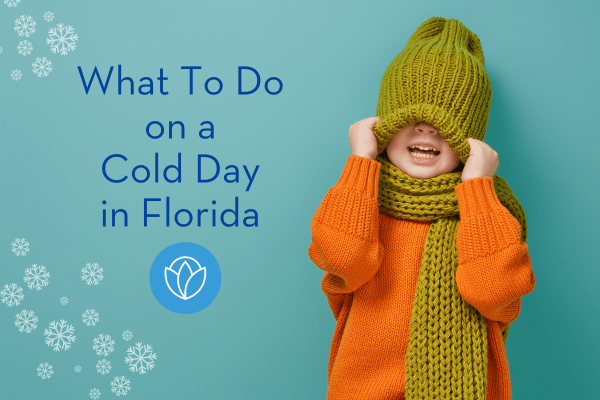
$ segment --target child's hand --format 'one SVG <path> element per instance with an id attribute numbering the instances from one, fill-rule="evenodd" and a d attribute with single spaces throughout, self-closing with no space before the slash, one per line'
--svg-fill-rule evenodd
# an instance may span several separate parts
<path id="1" fill-rule="evenodd" d="M 461 177 L 462 182 L 471 179 L 486 176 L 493 178 L 497 169 L 499 163 L 498 158 L 498 153 L 495 151 L 488 145 L 482 141 L 472 138 L 468 138 L 467 140 L 470 146 L 470 152 Z"/>
<path id="2" fill-rule="evenodd" d="M 377 141 L 373 133 L 373 128 L 377 122 L 382 119 L 378 117 L 370 117 L 354 123 L 349 129 L 349 138 L 352 155 L 355 155 L 375 160 L 377 153 Z"/>

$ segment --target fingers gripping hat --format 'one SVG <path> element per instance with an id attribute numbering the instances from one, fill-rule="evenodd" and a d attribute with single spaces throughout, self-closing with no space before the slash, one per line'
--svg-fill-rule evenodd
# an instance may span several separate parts
<path id="1" fill-rule="evenodd" d="M 385 72 L 381 83 L 376 115 L 382 119 L 373 127 L 378 144 L 378 153 L 382 153 L 389 141 L 400 129 L 415 122 L 424 121 L 435 127 L 458 156 L 462 163 L 466 163 L 470 149 L 466 138 L 473 138 L 483 140 L 486 131 L 492 96 L 492 87 L 484 65 L 484 57 L 479 38 L 458 20 L 433 17 L 422 23 L 411 37 L 402 52 L 395 57 Z"/>

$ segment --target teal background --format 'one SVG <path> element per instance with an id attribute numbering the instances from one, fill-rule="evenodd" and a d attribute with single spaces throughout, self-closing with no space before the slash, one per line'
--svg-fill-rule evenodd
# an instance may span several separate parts
<path id="1" fill-rule="evenodd" d="M 529 249 L 538 285 L 533 293 L 523 298 L 521 315 L 511 326 L 507 347 L 514 399 L 592 398 L 598 373 L 598 284 L 600 272 L 596 249 L 599 237 L 598 128 L 595 122 L 599 104 L 598 5 L 592 1 L 549 2 L 535 1 L 309 1 L 299 2 L 255 1 L 23 1 L 14 9 L 0 3 L 0 97 L 1 167 L 0 284 L 19 283 L 26 299 L 17 307 L 0 306 L 0 397 L 7 399 L 86 399 L 91 388 L 99 388 L 104 399 L 112 396 L 109 381 L 122 374 L 132 381 L 128 399 L 200 398 L 205 399 L 324 399 L 327 387 L 327 362 L 335 321 L 319 286 L 323 272 L 308 259 L 311 217 L 329 188 L 335 184 L 350 153 L 346 131 L 353 122 L 374 115 L 383 71 L 419 25 L 432 16 L 458 19 L 480 37 L 494 91 L 486 142 L 500 154 L 498 174 L 507 180 L 527 212 Z M 216 256 L 222 271 L 222 288 L 212 305 L 197 314 L 179 315 L 165 309 L 153 298 L 147 278 L 154 257 L 166 246 L 185 240 L 203 245 Z M 231 206 L 238 195 L 241 209 L 254 208 L 259 212 L 258 227 L 166 227 L 158 220 L 143 228 L 143 197 L 168 197 L 173 208 L 216 208 L 219 212 Z M 110 183 L 101 176 L 101 161 L 111 153 L 125 154 L 130 169 L 141 163 L 151 166 L 155 151 L 160 153 L 163 167 L 183 154 L 183 183 Z M 221 179 L 205 184 L 194 183 L 195 155 L 209 153 L 225 165 L 261 165 L 251 190 L 245 193 L 246 182 L 227 184 Z M 283 80 L 283 93 L 273 97 L 261 90 L 250 96 L 236 95 L 237 66 L 252 66 L 265 79 L 273 75 Z M 163 67 L 169 96 L 145 96 L 116 93 L 116 65 L 137 82 L 144 76 L 156 78 Z M 152 345 L 157 355 L 156 367 L 145 375 L 130 373 L 124 361 L 127 347 L 139 341 Z M 45 42 L 48 29 L 60 22 L 73 26 L 79 37 L 76 50 L 63 57 L 52 53 Z M 44 344 L 43 330 L 60 318 L 74 325 L 77 340 L 68 351 L 55 352 Z M 96 373 L 92 337 L 107 333 L 117 340 L 109 376 Z M 197 82 L 194 96 L 189 96 L 185 65 L 202 65 L 196 77 L 218 76 L 226 86 L 220 95 L 208 96 Z M 187 138 L 150 140 L 144 133 L 147 122 L 183 120 Z M 104 77 L 111 65 L 115 67 L 106 96 L 97 86 L 86 96 L 76 66 L 89 75 L 96 65 Z M 23 281 L 24 269 L 35 263 L 45 265 L 51 274 L 49 286 L 40 291 L 28 290 Z M 101 227 L 102 203 L 129 211 L 129 227 Z M 26 307 L 39 315 L 38 329 L 29 334 L 19 333 L 14 325 L 15 314 Z M 97 286 L 86 286 L 79 272 L 90 261 L 104 268 L 104 280 Z M 12 28 L 19 15 L 32 15 L 38 26 L 31 38 L 19 38 Z M 30 71 L 35 57 L 51 59 L 53 72 L 41 79 Z M 15 257 L 9 245 L 17 238 L 26 238 L 32 250 L 24 257 Z M 202 120 L 215 123 L 215 140 L 202 140 L 196 135 Z M 94 328 L 81 324 L 81 314 L 89 307 L 100 312 L 100 321 Z M 37 377 L 35 368 L 44 361 L 54 365 L 54 375 L 45 381 Z M 23 57 L 15 48 L 21 39 L 33 42 L 33 54 Z M 10 72 L 18 67 L 24 75 L 20 81 L 10 80 Z M 133 340 L 125 343 L 120 336 L 124 329 L 133 331 Z M 43 12 L 51 10 L 56 17 L 51 24 L 42 19 Z M 61 296 L 70 298 L 67 306 L 58 304 Z M 77 363 L 83 367 L 78 375 L 72 370 Z"/>

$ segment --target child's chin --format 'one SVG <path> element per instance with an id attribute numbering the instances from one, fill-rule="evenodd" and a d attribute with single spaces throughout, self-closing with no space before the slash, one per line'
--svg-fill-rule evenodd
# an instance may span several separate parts
<path id="1" fill-rule="evenodd" d="M 440 170 L 434 166 L 428 165 L 411 165 L 413 164 L 407 166 L 399 167 L 398 168 L 410 176 L 417 179 L 426 179 L 435 177 L 442 174 L 438 171 Z"/>
<path id="2" fill-rule="evenodd" d="M 416 179 L 426 179 L 433 178 L 441 174 L 436 173 L 429 173 L 431 174 L 423 173 L 407 173 L 407 174 Z"/>

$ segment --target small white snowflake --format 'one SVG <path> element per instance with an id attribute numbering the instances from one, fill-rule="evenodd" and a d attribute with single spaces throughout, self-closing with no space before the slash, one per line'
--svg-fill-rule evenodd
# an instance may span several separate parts
<path id="1" fill-rule="evenodd" d="M 4 0 L 4 3 L 7 4 L 8 7 L 15 7 L 19 4 L 21 0 Z"/>
<path id="2" fill-rule="evenodd" d="M 63 297 L 60 298 L 60 303 L 61 305 L 65 305 L 68 304 L 68 298 L 63 296 Z"/>
<path id="3" fill-rule="evenodd" d="M 43 379 L 49 379 L 53 373 L 53 367 L 46 362 L 44 363 L 40 363 L 40 364 L 37 369 L 37 375 Z"/>
<path id="4" fill-rule="evenodd" d="M 99 314 L 93 309 L 86 309 L 83 315 L 82 316 L 82 322 L 86 324 L 88 326 L 95 326 L 96 324 L 99 320 Z"/>
<path id="5" fill-rule="evenodd" d="M 75 372 L 78 373 L 81 371 L 81 367 L 78 365 L 77 364 L 74 368 Z"/>
<path id="6" fill-rule="evenodd" d="M 92 400 L 97 400 L 100 398 L 101 392 L 96 388 L 94 388 L 90 391 L 89 395 Z"/>
<path id="7" fill-rule="evenodd" d="M 123 339 L 126 341 L 128 341 L 132 339 L 132 332 L 128 330 L 125 330 L 122 335 Z"/>
<path id="8" fill-rule="evenodd" d="M 12 251 L 18 256 L 22 256 L 26 255 L 27 252 L 29 252 L 29 243 L 23 238 L 21 239 L 17 238 L 12 244 Z M 22 72 L 17 69 L 16 69 L 12 71 L 11 76 L 14 80 L 19 80 L 21 77 L 21 73 Z M 18 78 L 14 79 L 16 74 L 18 74 Z"/>
<path id="9" fill-rule="evenodd" d="M 100 359 L 96 365 L 97 372 L 103 375 L 107 374 L 111 369 L 112 368 L 110 363 L 108 360 L 104 359 L 101 360 Z"/>
<path id="10" fill-rule="evenodd" d="M 2 47 L 0 47 L 0 53 L 2 53 L 3 49 L 2 51 Z"/>
<path id="11" fill-rule="evenodd" d="M 111 389 L 117 396 L 121 396 L 121 395 L 125 396 L 130 390 L 130 381 L 123 376 L 116 376 L 111 383 L 112 388 Z"/>
<path id="12" fill-rule="evenodd" d="M 39 290 L 48 285 L 48 279 L 50 276 L 49 272 L 47 272 L 45 266 L 41 265 L 33 264 L 31 268 L 27 268 L 25 272 L 24 283 L 25 281 L 30 289 L 36 288 L 34 289 Z"/>
<path id="13" fill-rule="evenodd" d="M 111 335 L 106 335 L 100 334 L 99 336 L 93 339 L 93 348 L 96 352 L 97 355 L 104 356 L 108 356 L 114 349 L 115 341 L 111 339 Z"/>
<path id="14" fill-rule="evenodd" d="M 37 328 L 38 318 L 33 311 L 22 310 L 19 314 L 16 315 L 15 325 L 21 333 L 22 332 L 29 333 Z"/>
<path id="15" fill-rule="evenodd" d="M 8 307 L 12 307 L 14 305 L 19 305 L 21 300 L 22 301 L 24 297 L 22 288 L 13 283 L 9 285 L 8 284 L 4 286 L 4 289 L 0 293 L 2 297 L 2 302 L 7 304 Z"/>
<path id="16" fill-rule="evenodd" d="M 69 51 L 73 51 L 76 47 L 75 41 L 79 40 L 78 39 L 78 35 L 72 33 L 74 32 L 73 27 L 69 25 L 65 28 L 63 24 L 59 23 L 56 28 L 51 28 L 48 32 L 50 36 L 47 40 L 47 44 L 51 46 L 51 51 L 54 53 L 60 52 L 61 55 L 66 55 Z"/>
<path id="17" fill-rule="evenodd" d="M 74 334 L 74 327 L 70 325 L 64 320 L 60 320 L 59 324 L 54 321 L 50 322 L 48 329 L 45 329 L 44 334 L 46 337 L 46 341 L 45 341 L 48 346 L 52 346 L 55 351 L 68 350 L 73 342 L 75 341 L 76 337 Z"/>
<path id="18" fill-rule="evenodd" d="M 38 57 L 34 62 L 32 65 L 34 74 L 35 74 L 39 77 L 43 77 L 48 76 L 51 71 L 52 71 L 52 66 L 51 68 L 52 63 L 45 57 L 40 58 Z"/>
<path id="19" fill-rule="evenodd" d="M 88 285 L 97 285 L 103 278 L 103 268 L 99 267 L 98 263 L 86 263 L 86 267 L 82 268 L 82 278 L 86 283 Z"/>
<path id="20" fill-rule="evenodd" d="M 22 74 L 20 70 L 16 69 L 11 72 L 11 78 L 16 81 L 20 80 L 22 76 Z M 26 254 L 21 254 L 24 255 Z"/>
<path id="21" fill-rule="evenodd" d="M 14 30 L 17 31 L 18 35 L 28 37 L 35 32 L 36 23 L 31 16 L 27 16 L 21 15 L 20 18 L 16 19 L 15 22 Z"/>
<path id="22" fill-rule="evenodd" d="M 48 11 L 44 13 L 43 17 L 45 21 L 50 22 L 54 19 L 54 14 L 50 11 Z"/>
<path id="23" fill-rule="evenodd" d="M 138 372 L 138 370 L 140 374 L 145 374 L 148 370 L 152 370 L 155 366 L 154 361 L 158 355 L 152 352 L 152 346 L 148 345 L 144 345 L 140 342 L 134 346 L 127 349 L 128 357 L 125 358 L 126 363 L 129 364 L 129 369 L 134 372 Z"/>
<path id="24" fill-rule="evenodd" d="M 24 56 L 31 54 L 31 53 L 33 49 L 31 42 L 25 40 L 18 43 L 18 52 Z"/>

